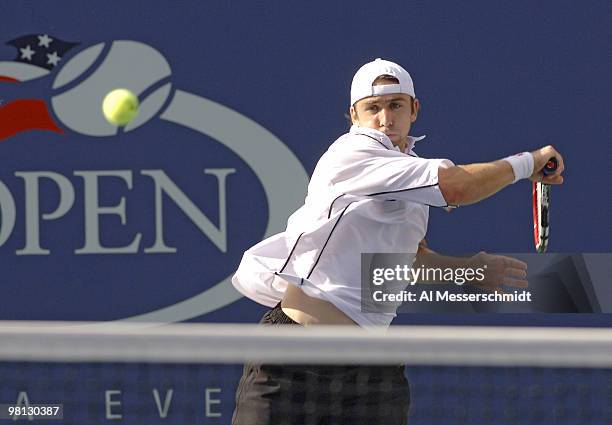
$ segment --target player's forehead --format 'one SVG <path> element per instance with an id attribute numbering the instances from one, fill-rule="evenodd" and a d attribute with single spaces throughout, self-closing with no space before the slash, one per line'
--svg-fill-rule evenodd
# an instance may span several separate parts
<path id="1" fill-rule="evenodd" d="M 411 99 L 409 95 L 402 93 L 393 93 L 395 94 L 390 94 L 373 96 L 367 97 L 358 101 L 356 106 L 362 106 L 379 105 L 386 104 L 394 102 L 402 102 L 409 103 Z"/>

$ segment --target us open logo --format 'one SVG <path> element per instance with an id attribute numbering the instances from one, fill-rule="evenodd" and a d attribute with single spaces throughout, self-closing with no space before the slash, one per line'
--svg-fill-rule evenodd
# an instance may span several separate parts
<path id="1" fill-rule="evenodd" d="M 9 42 L 19 50 L 16 60 L 0 62 L 0 84 L 13 93 L 13 99 L 4 97 L 0 112 L 0 149 L 6 165 L 0 175 L 0 257 L 4 264 L 13 264 L 2 273 L 9 285 L 8 292 L 17 304 L 39 310 L 40 315 L 16 317 L 9 311 L 1 319 L 48 319 L 115 320 L 172 322 L 190 319 L 217 310 L 241 297 L 228 282 L 241 252 L 255 241 L 281 231 L 289 214 L 302 202 L 308 176 L 297 158 L 282 141 L 252 119 L 215 101 L 176 88 L 169 63 L 157 49 L 138 41 L 122 40 L 81 48 L 48 35 L 29 35 Z M 137 95 L 141 104 L 138 116 L 122 129 L 107 122 L 100 111 L 103 98 L 111 89 L 127 88 Z M 74 309 L 67 318 L 56 312 Z M 86 313 L 107 310 L 109 314 Z M 74 304 L 82 299 L 86 305 Z"/>

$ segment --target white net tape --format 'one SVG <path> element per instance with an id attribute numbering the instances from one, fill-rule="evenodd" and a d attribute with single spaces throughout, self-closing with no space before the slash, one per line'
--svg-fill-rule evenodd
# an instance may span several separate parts
<path id="1" fill-rule="evenodd" d="M 164 324 L 45 322 L 0 322 L 0 361 L 123 362 L 214 363 L 224 364 L 241 363 L 246 361 L 290 364 L 381 364 L 510 366 L 612 368 L 612 329 L 593 328 L 470 327 L 428 326 L 393 326 L 386 330 L 369 330 L 348 326 L 323 326 L 304 328 L 292 326 L 267 326 L 227 324 Z"/>

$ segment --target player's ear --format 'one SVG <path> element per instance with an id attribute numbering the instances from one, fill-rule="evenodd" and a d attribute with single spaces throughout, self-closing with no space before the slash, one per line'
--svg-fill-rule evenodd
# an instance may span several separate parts
<path id="1" fill-rule="evenodd" d="M 420 104 L 419 100 L 415 98 L 414 100 L 413 98 L 412 106 L 411 121 L 412 123 L 416 121 L 420 108 Z"/>
<path id="2" fill-rule="evenodd" d="M 356 109 L 355 110 L 354 106 L 350 106 L 349 110 L 349 114 L 351 119 L 352 124 L 358 124 L 359 121 Z"/>

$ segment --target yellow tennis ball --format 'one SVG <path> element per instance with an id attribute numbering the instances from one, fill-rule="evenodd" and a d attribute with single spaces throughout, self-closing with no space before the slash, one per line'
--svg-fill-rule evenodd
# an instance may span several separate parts
<path id="1" fill-rule="evenodd" d="M 102 109 L 104 116 L 111 124 L 119 126 L 126 126 L 138 113 L 139 102 L 137 97 L 130 91 L 126 89 L 115 89 L 108 93 L 103 100 Z"/>

